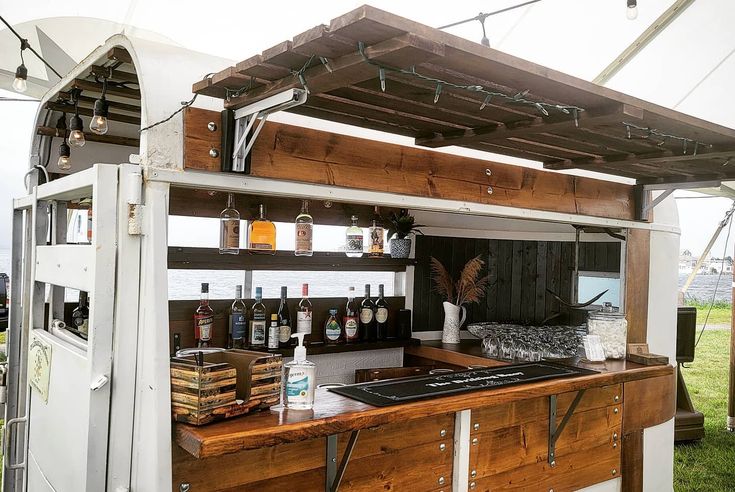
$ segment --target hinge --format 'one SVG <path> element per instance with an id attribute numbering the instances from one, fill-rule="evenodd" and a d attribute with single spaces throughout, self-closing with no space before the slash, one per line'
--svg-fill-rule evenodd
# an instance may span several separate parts
<path id="1" fill-rule="evenodd" d="M 128 211 L 127 209 L 128 235 L 143 235 L 143 215 L 145 207 L 142 203 L 142 174 L 138 172 L 131 174 L 132 181 L 130 185 L 127 201 Z"/>

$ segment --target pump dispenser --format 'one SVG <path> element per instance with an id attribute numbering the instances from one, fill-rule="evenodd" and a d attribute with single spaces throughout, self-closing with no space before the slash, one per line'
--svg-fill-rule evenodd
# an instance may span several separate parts
<path id="1" fill-rule="evenodd" d="M 298 338 L 298 344 L 294 349 L 294 359 L 284 365 L 285 369 L 285 391 L 284 400 L 285 406 L 289 409 L 302 410 L 309 410 L 313 408 L 315 387 L 315 364 L 306 359 L 306 348 L 304 345 L 305 332 L 291 334 L 291 338 Z"/>

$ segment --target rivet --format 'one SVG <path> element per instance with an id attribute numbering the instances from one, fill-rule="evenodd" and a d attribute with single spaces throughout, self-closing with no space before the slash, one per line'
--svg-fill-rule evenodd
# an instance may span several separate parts
<path id="1" fill-rule="evenodd" d="M 215 158 L 219 156 L 219 151 L 216 149 L 213 148 L 209 150 L 209 153 L 210 157 Z"/>
<path id="2" fill-rule="evenodd" d="M 476 431 L 478 431 L 480 427 L 480 424 L 478 423 L 474 423 L 473 428 Z"/>
<path id="3" fill-rule="evenodd" d="M 617 448 L 618 445 L 616 441 L 615 443 L 614 441 L 613 446 L 614 449 Z"/>
<path id="4" fill-rule="evenodd" d="M 215 122 L 209 122 L 207 125 L 208 130 L 212 132 L 216 131 L 217 130 L 217 126 Z"/>
<path id="5" fill-rule="evenodd" d="M 619 410 L 616 406 L 613 410 L 614 413 L 617 414 L 619 413 Z"/>
<path id="6" fill-rule="evenodd" d="M 614 401 L 617 402 L 619 402 L 620 398 L 619 395 L 615 395 L 614 397 Z"/>
<path id="7" fill-rule="evenodd" d="M 472 441 L 472 445 L 475 446 L 477 445 L 479 441 L 478 438 L 473 438 Z"/>
<path id="8" fill-rule="evenodd" d="M 476 487 L 476 481 L 475 483 L 474 481 L 470 483 L 469 486 L 470 489 L 475 489 Z"/>
<path id="9" fill-rule="evenodd" d="M 439 435 L 440 433 L 440 437 L 445 437 L 447 433 L 448 432 L 444 429 L 441 429 Z"/>
<path id="10" fill-rule="evenodd" d="M 438 480 L 439 485 L 444 485 L 445 483 L 445 478 L 442 476 L 440 476 Z"/>
<path id="11" fill-rule="evenodd" d="M 613 435 L 613 440 L 617 440 L 618 439 L 618 435 L 617 432 L 614 432 Z"/>
<path id="12" fill-rule="evenodd" d="M 493 195 L 493 188 L 490 186 L 488 186 L 487 191 L 487 193 L 491 195 L 492 193 Z"/>
<path id="13" fill-rule="evenodd" d="M 551 468 L 552 467 L 555 467 L 556 465 L 555 459 L 554 461 L 553 459 L 550 463 Z"/>
<path id="14" fill-rule="evenodd" d="M 492 172 L 489 168 L 485 170 L 485 174 L 488 176 L 492 176 Z"/>
<path id="15" fill-rule="evenodd" d="M 616 469 L 612 469 L 612 472 L 611 473 L 613 476 L 617 474 L 617 470 Z"/>
<path id="16" fill-rule="evenodd" d="M 190 484 L 188 483 L 183 483 L 181 484 L 180 485 L 180 489 L 179 487 L 180 492 L 188 492 L 190 489 Z"/>
<path id="17" fill-rule="evenodd" d="M 470 472 L 471 478 L 476 478 L 477 474 L 476 470 L 471 470 L 471 474 Z"/>
<path id="18" fill-rule="evenodd" d="M 334 458 L 331 459 L 333 463 L 336 463 L 336 458 L 332 457 Z"/>
<path id="19" fill-rule="evenodd" d="M 445 451 L 446 447 L 447 446 L 443 443 L 442 442 L 439 446 L 440 451 Z"/>

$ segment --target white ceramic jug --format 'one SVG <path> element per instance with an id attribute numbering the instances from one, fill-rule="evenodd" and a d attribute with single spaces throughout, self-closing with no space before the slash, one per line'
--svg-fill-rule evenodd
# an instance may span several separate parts
<path id="1" fill-rule="evenodd" d="M 460 343 L 460 336 L 459 331 L 466 318 L 466 308 L 463 306 L 458 306 L 445 301 L 443 304 L 445 314 L 444 321 L 442 339 L 442 343 Z"/>

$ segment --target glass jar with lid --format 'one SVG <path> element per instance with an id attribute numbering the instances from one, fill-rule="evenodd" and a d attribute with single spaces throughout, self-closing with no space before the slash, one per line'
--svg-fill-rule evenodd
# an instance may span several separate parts
<path id="1" fill-rule="evenodd" d="M 624 313 L 613 307 L 610 302 L 605 302 L 601 310 L 589 314 L 588 319 L 588 330 L 590 335 L 598 335 L 602 344 L 606 358 L 611 359 L 624 359 L 626 356 L 627 332 L 627 321 Z"/>

